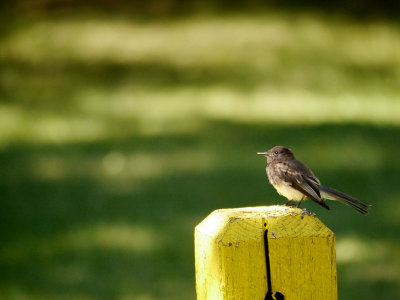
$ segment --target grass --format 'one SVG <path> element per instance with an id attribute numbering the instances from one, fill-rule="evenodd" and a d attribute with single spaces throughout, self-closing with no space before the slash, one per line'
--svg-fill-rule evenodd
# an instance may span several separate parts
<path id="1" fill-rule="evenodd" d="M 49 19 L 43 17 L 25 20 L 3 38 L 0 56 L 0 189 L 1 193 L 0 228 L 0 298 L 9 299 L 194 299 L 193 227 L 216 208 L 275 204 L 284 202 L 265 181 L 265 161 L 254 154 L 278 144 L 289 145 L 299 158 L 310 166 L 324 184 L 338 188 L 373 204 L 371 215 L 364 217 L 348 208 L 332 202 L 330 213 L 309 202 L 304 205 L 337 234 L 339 299 L 391 299 L 399 297 L 400 271 L 399 249 L 400 209 L 397 182 L 400 175 L 400 163 L 396 157 L 400 150 L 400 84 L 399 29 L 398 24 L 382 21 L 356 21 L 303 14 L 271 14 L 252 16 L 199 17 L 147 22 L 115 18 L 66 16 Z"/>

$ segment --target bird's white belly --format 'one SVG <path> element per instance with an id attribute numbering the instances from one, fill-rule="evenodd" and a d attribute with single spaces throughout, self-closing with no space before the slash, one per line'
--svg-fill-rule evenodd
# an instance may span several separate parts
<path id="1" fill-rule="evenodd" d="M 294 201 L 301 201 L 305 196 L 304 194 L 290 186 L 286 184 L 282 184 L 278 185 L 274 185 L 275 188 L 279 194 L 285 197 L 289 200 Z"/>

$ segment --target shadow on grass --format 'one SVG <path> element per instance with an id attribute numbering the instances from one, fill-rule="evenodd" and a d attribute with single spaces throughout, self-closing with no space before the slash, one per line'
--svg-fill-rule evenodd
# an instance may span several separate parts
<path id="1" fill-rule="evenodd" d="M 316 212 L 319 218 L 336 233 L 338 241 L 347 236 L 355 236 L 365 241 L 382 243 L 390 253 L 398 249 L 399 211 L 397 182 L 400 175 L 400 161 L 392 155 L 400 151 L 400 128 L 348 124 L 299 127 L 210 121 L 203 130 L 195 134 L 144 136 L 133 134 L 125 139 L 109 139 L 96 142 L 55 145 L 32 145 L 16 144 L 1 151 L 1 179 L 0 242 L 1 293 L 12 300 L 23 296 L 30 299 L 53 298 L 117 299 L 141 297 L 171 299 L 194 299 L 193 228 L 213 210 L 219 208 L 277 204 L 284 202 L 267 183 L 264 171 L 265 161 L 254 153 L 277 144 L 289 145 L 301 160 L 308 164 L 325 185 L 338 188 L 373 204 L 371 215 L 364 217 L 347 207 L 332 202 L 329 213 L 309 202 L 304 205 L 309 209 Z M 400 266 L 398 258 L 382 256 L 372 261 L 363 260 L 339 265 L 339 294 L 342 299 L 353 299 L 355 286 L 365 291 L 364 299 L 386 299 L 399 297 L 398 278 L 387 279 L 383 274 L 387 265 Z M 118 171 L 107 172 L 107 158 L 117 150 L 119 156 L 128 158 Z M 371 271 L 374 267 L 376 272 L 366 277 L 353 270 Z M 356 164 L 350 160 L 357 156 Z M 135 160 L 138 154 L 143 160 Z"/>

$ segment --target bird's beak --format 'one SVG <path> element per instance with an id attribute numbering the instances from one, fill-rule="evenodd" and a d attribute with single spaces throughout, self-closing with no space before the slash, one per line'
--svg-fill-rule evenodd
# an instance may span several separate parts
<path id="1" fill-rule="evenodd" d="M 258 156 L 259 155 L 267 156 L 267 152 L 257 152 Z"/>

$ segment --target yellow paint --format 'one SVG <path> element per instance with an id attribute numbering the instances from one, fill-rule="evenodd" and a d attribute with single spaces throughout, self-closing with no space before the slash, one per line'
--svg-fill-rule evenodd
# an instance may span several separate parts
<path id="1" fill-rule="evenodd" d="M 272 294 L 279 292 L 284 295 L 284 300 L 301 299 L 309 299 L 337 300 L 336 262 L 335 251 L 335 235 L 319 219 L 300 209 L 281 206 L 268 206 L 217 210 L 212 213 L 195 228 L 195 254 L 197 299 L 236 299 L 263 300 L 268 290 L 264 238 L 265 229 L 268 230 L 268 245 L 271 275 Z"/>

